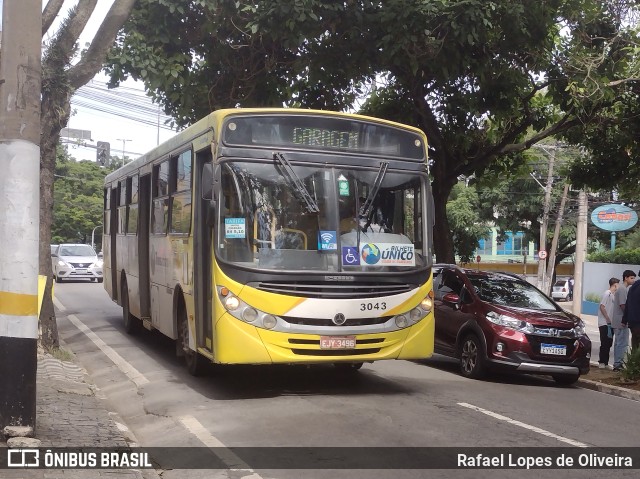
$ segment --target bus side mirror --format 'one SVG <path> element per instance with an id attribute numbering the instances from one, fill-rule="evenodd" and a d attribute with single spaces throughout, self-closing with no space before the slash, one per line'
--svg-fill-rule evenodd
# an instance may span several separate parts
<path id="1" fill-rule="evenodd" d="M 211 201 L 213 198 L 213 167 L 211 163 L 204 163 L 203 167 L 201 179 L 201 183 L 202 199 Z"/>

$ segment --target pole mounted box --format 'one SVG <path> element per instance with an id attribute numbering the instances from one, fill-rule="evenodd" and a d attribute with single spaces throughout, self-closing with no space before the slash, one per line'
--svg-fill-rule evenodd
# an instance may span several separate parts
<path id="1" fill-rule="evenodd" d="M 108 163 L 110 156 L 110 143 L 106 142 L 98 141 L 96 149 L 96 161 L 104 166 Z"/>

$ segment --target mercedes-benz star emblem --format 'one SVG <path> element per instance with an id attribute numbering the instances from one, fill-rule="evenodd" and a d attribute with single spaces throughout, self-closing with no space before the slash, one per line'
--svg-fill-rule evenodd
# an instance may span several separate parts
<path id="1" fill-rule="evenodd" d="M 332 321 L 336 326 L 340 326 L 346 323 L 346 319 L 345 315 L 341 313 L 337 313 L 334 317 Z"/>

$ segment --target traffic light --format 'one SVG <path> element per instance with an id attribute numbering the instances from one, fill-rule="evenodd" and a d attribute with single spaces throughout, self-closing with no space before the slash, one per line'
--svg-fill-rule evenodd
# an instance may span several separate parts
<path id="1" fill-rule="evenodd" d="M 96 149 L 96 161 L 102 165 L 108 164 L 110 156 L 110 143 L 106 142 L 98 141 Z"/>

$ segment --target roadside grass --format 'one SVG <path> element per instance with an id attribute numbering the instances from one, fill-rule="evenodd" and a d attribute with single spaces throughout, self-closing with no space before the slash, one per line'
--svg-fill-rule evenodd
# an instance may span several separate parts
<path id="1" fill-rule="evenodd" d="M 585 375 L 581 376 L 581 378 L 610 385 L 621 387 L 636 391 L 640 391 L 640 380 L 626 380 L 623 376 L 622 372 L 616 372 L 606 369 L 600 369 L 596 366 L 591 366 L 589 373 Z"/>
<path id="2" fill-rule="evenodd" d="M 61 361 L 74 362 L 74 354 L 70 351 L 63 348 L 50 348 L 46 350 L 48 354 Z"/>

